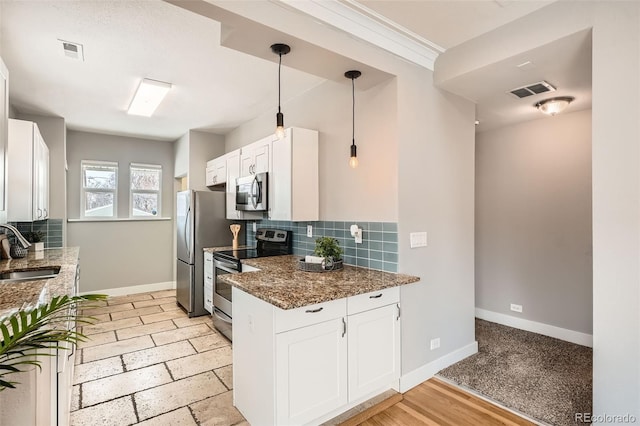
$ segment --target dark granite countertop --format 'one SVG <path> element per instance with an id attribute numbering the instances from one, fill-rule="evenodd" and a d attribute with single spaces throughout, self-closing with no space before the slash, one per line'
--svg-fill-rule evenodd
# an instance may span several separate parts
<path id="1" fill-rule="evenodd" d="M 213 253 L 221 251 L 240 250 L 254 249 L 257 247 L 253 246 L 244 245 L 240 245 L 234 249 L 232 246 L 211 247 L 202 249 L 204 252 Z"/>
<path id="2" fill-rule="evenodd" d="M 33 307 L 41 303 L 48 303 L 53 296 L 66 294 L 73 295 L 76 270 L 79 259 L 79 247 L 72 248 L 48 249 L 38 252 L 29 252 L 25 258 L 0 260 L 0 272 L 40 269 L 60 266 L 60 271 L 56 277 L 47 279 L 18 281 L 0 284 L 0 318 L 18 309 Z"/>
<path id="3" fill-rule="evenodd" d="M 412 283 L 419 281 L 420 277 L 381 271 L 347 265 L 342 270 L 319 273 L 298 271 L 296 266 L 301 256 L 295 255 L 287 255 L 249 259 L 242 262 L 257 268 L 261 271 L 221 275 L 221 279 L 242 290 L 281 309 L 291 309 L 314 304 Z"/>

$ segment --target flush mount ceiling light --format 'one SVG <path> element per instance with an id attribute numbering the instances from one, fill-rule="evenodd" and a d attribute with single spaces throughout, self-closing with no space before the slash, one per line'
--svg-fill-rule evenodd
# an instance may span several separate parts
<path id="1" fill-rule="evenodd" d="M 557 97 L 548 99 L 539 102 L 534 105 L 535 107 L 545 114 L 553 116 L 563 111 L 575 98 L 573 97 Z"/>
<path id="2" fill-rule="evenodd" d="M 281 111 L 281 73 L 282 55 L 288 54 L 291 50 L 290 46 L 284 44 L 279 43 L 271 45 L 271 51 L 279 56 L 278 79 L 278 111 L 276 117 L 277 124 L 275 133 L 279 140 L 280 139 L 284 138 L 284 120 L 283 115 Z"/>
<path id="3" fill-rule="evenodd" d="M 128 114 L 150 117 L 152 115 L 171 88 L 171 84 L 164 82 L 144 78 L 141 82 L 128 109 Z"/>
<path id="4" fill-rule="evenodd" d="M 358 166 L 357 152 L 357 148 L 355 144 L 355 79 L 361 76 L 361 72 L 357 70 L 352 70 L 344 73 L 345 77 L 352 80 L 352 144 L 350 150 L 350 158 L 349 163 L 350 167 L 355 168 Z"/>

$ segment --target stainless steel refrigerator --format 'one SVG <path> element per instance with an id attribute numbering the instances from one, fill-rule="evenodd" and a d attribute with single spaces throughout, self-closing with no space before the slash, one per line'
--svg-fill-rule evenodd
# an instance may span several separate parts
<path id="1" fill-rule="evenodd" d="M 190 317 L 208 314 L 204 307 L 204 256 L 203 247 L 230 246 L 233 238 L 229 227 L 233 222 L 226 219 L 225 192 L 199 191 L 188 190 L 177 193 L 177 211 L 176 215 L 177 227 L 177 289 L 176 294 L 178 304 L 184 308 Z M 240 241 L 244 241 L 244 232 L 239 237 Z"/>

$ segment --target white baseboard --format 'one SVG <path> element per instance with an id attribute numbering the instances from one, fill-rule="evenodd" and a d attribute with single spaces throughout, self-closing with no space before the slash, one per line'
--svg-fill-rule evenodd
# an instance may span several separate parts
<path id="1" fill-rule="evenodd" d="M 592 335 L 537 322 L 478 308 L 476 308 L 475 313 L 477 318 L 511 327 L 544 335 L 573 343 L 589 347 L 593 347 L 593 337 Z"/>
<path id="2" fill-rule="evenodd" d="M 447 354 L 400 377 L 400 392 L 404 393 L 423 382 L 434 376 L 437 372 L 458 362 L 478 352 L 478 344 L 474 340 L 474 342 Z"/>
<path id="3" fill-rule="evenodd" d="M 165 290 L 176 289 L 176 281 L 170 281 L 168 282 L 164 282 L 139 285 L 99 290 L 82 292 L 78 293 L 81 295 L 88 294 L 105 294 L 109 296 L 118 296 L 134 294 L 148 292 Z"/>

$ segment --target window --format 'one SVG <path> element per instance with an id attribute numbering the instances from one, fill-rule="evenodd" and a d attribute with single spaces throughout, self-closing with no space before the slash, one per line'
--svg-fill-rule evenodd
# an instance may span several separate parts
<path id="1" fill-rule="evenodd" d="M 150 216 L 148 217 L 160 216 L 161 204 L 161 191 L 162 169 L 160 165 L 140 164 L 132 163 L 130 166 L 130 216 L 134 217 L 141 216 Z"/>
<path id="2" fill-rule="evenodd" d="M 82 208 L 82 216 L 87 218 L 96 217 L 115 217 L 117 210 L 116 206 L 117 197 L 118 163 L 114 162 L 82 160 L 81 164 L 82 174 L 81 204 Z"/>

